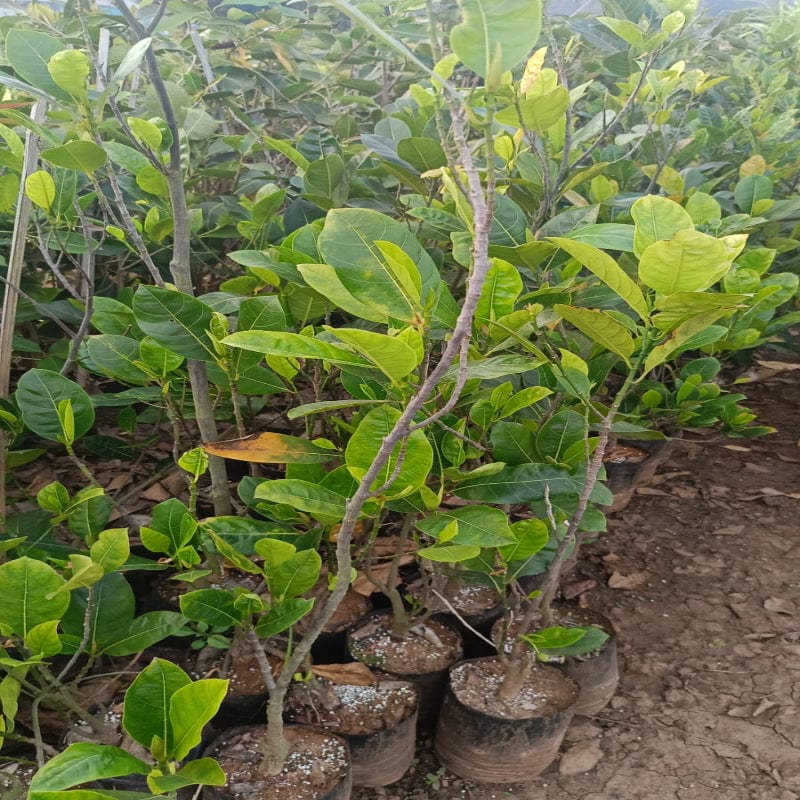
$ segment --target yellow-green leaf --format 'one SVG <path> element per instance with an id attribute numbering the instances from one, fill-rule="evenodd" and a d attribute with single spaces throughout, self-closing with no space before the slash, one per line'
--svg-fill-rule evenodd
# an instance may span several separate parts
<path id="1" fill-rule="evenodd" d="M 721 279 L 731 266 L 731 261 L 724 243 L 715 238 L 694 230 L 680 230 L 669 241 L 657 241 L 647 247 L 641 255 L 639 266 L 639 278 L 646 285 L 660 294 L 700 291 L 707 289 Z"/>
<path id="2" fill-rule="evenodd" d="M 559 237 L 552 237 L 549 239 L 584 266 L 611 289 L 639 315 L 642 320 L 647 320 L 649 315 L 647 303 L 640 288 L 607 253 L 591 245 L 571 239 Z"/>
<path id="3" fill-rule="evenodd" d="M 634 251 L 637 256 L 641 256 L 645 249 L 655 242 L 672 239 L 678 231 L 694 229 L 694 224 L 688 213 L 677 203 L 667 198 L 654 195 L 649 195 L 634 202 L 631 208 L 631 215 L 635 223 L 634 242 Z"/>
<path id="4" fill-rule="evenodd" d="M 409 345 L 397 338 L 375 332 L 358 329 L 344 328 L 333 328 L 325 325 L 325 329 L 341 341 L 353 348 L 356 352 L 371 362 L 387 376 L 393 383 L 397 384 L 417 367 L 420 361 L 417 351 Z"/>
<path id="5" fill-rule="evenodd" d="M 603 311 L 579 308 L 560 304 L 556 304 L 553 309 L 594 342 L 618 355 L 627 363 L 635 348 L 635 343 L 625 326 Z"/>
<path id="6" fill-rule="evenodd" d="M 43 170 L 38 170 L 29 175 L 25 182 L 25 194 L 33 203 L 45 211 L 49 211 L 55 199 L 56 193 L 56 189 L 55 184 L 51 175 Z"/>

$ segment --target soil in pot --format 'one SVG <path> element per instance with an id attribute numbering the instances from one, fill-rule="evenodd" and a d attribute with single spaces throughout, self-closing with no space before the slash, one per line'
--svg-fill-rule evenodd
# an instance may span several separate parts
<path id="1" fill-rule="evenodd" d="M 605 631 L 609 638 L 596 650 L 580 656 L 556 657 L 548 658 L 546 663 L 558 669 L 574 680 L 580 686 L 580 694 L 573 710 L 574 715 L 592 716 L 607 706 L 616 692 L 619 681 L 619 668 L 617 638 L 610 620 L 599 612 L 563 603 L 553 605 L 553 624 L 568 627 L 593 625 Z M 493 641 L 499 640 L 499 624 L 495 624 L 492 634 Z M 506 651 L 509 653 L 514 640 L 510 635 L 506 641 Z M 517 627 L 512 619 L 510 626 L 512 634 Z"/>
<path id="2" fill-rule="evenodd" d="M 36 770 L 36 764 L 15 762 L 0 764 L 0 800 L 17 800 L 26 796 L 33 776 Z"/>
<path id="3" fill-rule="evenodd" d="M 580 690 L 574 681 L 553 668 L 535 664 L 517 696 L 507 703 L 496 696 L 505 675 L 505 667 L 496 656 L 459 663 L 452 669 L 434 740 L 435 753 L 441 764 L 457 775 L 476 783 L 515 783 L 529 780 L 539 775 L 555 758 L 572 715 L 572 708 Z"/>
<path id="4" fill-rule="evenodd" d="M 369 684 L 335 683 L 323 678 L 318 678 L 315 687 L 303 684 L 295 686 L 287 701 L 287 717 L 293 721 L 318 725 L 341 735 L 349 744 L 354 786 L 375 787 L 385 786 L 401 779 L 411 765 L 415 751 L 418 692 L 413 682 L 368 676 Z M 365 666 L 349 664 L 330 667 L 357 666 L 368 672 Z"/>
<path id="5" fill-rule="evenodd" d="M 261 749 L 266 726 L 244 726 L 227 731 L 212 742 L 204 754 L 216 759 L 227 776 L 227 784 L 223 787 L 204 787 L 203 800 L 349 800 L 352 787 L 352 777 L 347 744 L 343 739 L 329 732 L 307 726 L 286 726 L 284 734 L 292 746 L 282 773 L 272 776 L 261 773 L 259 767 L 262 757 Z"/>
<path id="6" fill-rule="evenodd" d="M 433 727 L 441 704 L 449 667 L 462 657 L 463 649 L 461 635 L 454 623 L 441 616 L 429 618 L 422 626 L 417 626 L 403 639 L 394 638 L 391 634 L 391 613 L 384 611 L 375 611 L 357 628 L 349 632 L 348 643 L 350 655 L 357 660 L 398 677 L 413 681 L 419 691 L 419 707 L 418 724 L 422 727 Z"/>

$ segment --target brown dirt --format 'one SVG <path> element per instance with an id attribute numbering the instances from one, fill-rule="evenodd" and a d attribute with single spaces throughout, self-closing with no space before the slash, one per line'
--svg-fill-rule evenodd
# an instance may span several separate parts
<path id="1" fill-rule="evenodd" d="M 744 390 L 761 423 L 776 426 L 778 434 L 760 439 L 727 439 L 713 432 L 688 432 L 649 487 L 637 493 L 628 509 L 610 519 L 608 535 L 587 550 L 579 571 L 567 580 L 568 585 L 594 579 L 596 586 L 583 594 L 590 606 L 609 614 L 619 635 L 623 670 L 619 693 L 599 716 L 573 720 L 559 761 L 527 786 L 477 787 L 444 772 L 430 754 L 430 742 L 421 742 L 416 768 L 401 781 L 383 790 L 356 790 L 353 800 L 500 800 L 796 800 L 800 799 L 800 529 L 797 522 L 800 491 L 800 402 L 797 372 L 759 372 Z M 780 361 L 800 361 L 781 354 Z"/>

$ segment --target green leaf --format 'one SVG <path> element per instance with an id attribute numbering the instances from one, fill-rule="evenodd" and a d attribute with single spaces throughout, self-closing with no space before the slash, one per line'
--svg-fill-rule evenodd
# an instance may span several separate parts
<path id="1" fill-rule="evenodd" d="M 634 251 L 637 256 L 641 256 L 647 247 L 655 242 L 669 240 L 680 231 L 694 231 L 694 224 L 689 214 L 677 203 L 667 198 L 656 195 L 648 195 L 635 201 L 631 207 L 631 215 L 635 222 L 634 243 Z"/>
<path id="2" fill-rule="evenodd" d="M 566 628 L 562 626 L 553 626 L 525 636 L 523 638 L 537 649 L 545 649 L 567 647 L 576 643 L 583 637 L 585 632 L 583 628 Z"/>
<path id="3" fill-rule="evenodd" d="M 314 599 L 290 597 L 273 604 L 265 615 L 260 618 L 255 627 L 256 634 L 261 638 L 268 638 L 287 630 L 310 612 L 314 605 Z"/>
<path id="4" fill-rule="evenodd" d="M 48 62 L 57 53 L 63 49 L 63 45 L 57 38 L 40 32 L 13 26 L 6 36 L 5 59 L 13 68 L 16 74 L 33 87 L 57 98 L 66 98 L 65 93 L 53 80 L 48 69 Z"/>
<path id="5" fill-rule="evenodd" d="M 190 761 L 174 774 L 156 776 L 151 773 L 147 780 L 149 788 L 156 792 L 165 794 L 188 786 L 201 785 L 221 786 L 226 784 L 226 776 L 217 762 L 212 758 L 206 757 Z"/>
<path id="6" fill-rule="evenodd" d="M 375 332 L 352 328 L 335 328 L 328 326 L 324 326 L 326 330 L 340 340 L 354 349 L 358 353 L 373 364 L 395 384 L 398 384 L 414 370 L 419 365 L 419 358 L 414 349 L 398 338 Z"/>
<path id="7" fill-rule="evenodd" d="M 268 588 L 272 597 L 280 600 L 300 596 L 314 586 L 318 580 L 322 563 L 319 553 L 313 549 L 308 549 L 297 552 L 279 563 L 275 563 L 268 567 L 265 562 L 265 571 Z"/>
<path id="8" fill-rule="evenodd" d="M 409 137 L 398 142 L 397 151 L 399 157 L 410 164 L 421 173 L 447 166 L 447 156 L 438 140 L 421 137 Z"/>
<path id="9" fill-rule="evenodd" d="M 74 437 L 78 438 L 84 435 L 94 423 L 94 410 L 88 394 L 76 383 L 54 371 L 35 368 L 27 371 L 18 381 L 15 398 L 26 426 L 37 435 L 53 441 L 63 441 L 66 434 L 59 413 L 59 404 L 63 401 L 68 401 L 72 405 L 74 428 Z"/>
<path id="10" fill-rule="evenodd" d="M 129 47 L 113 76 L 109 82 L 109 86 L 118 86 L 124 79 L 135 71 L 141 63 L 152 41 L 152 37 L 147 37 L 140 40 Z"/>
<path id="11" fill-rule="evenodd" d="M 24 639 L 26 648 L 33 654 L 42 656 L 48 658 L 61 652 L 62 648 L 62 644 L 58 634 L 58 630 L 59 620 L 51 620 L 39 624 L 30 629 Z"/>
<path id="12" fill-rule="evenodd" d="M 344 400 L 334 400 L 303 404 L 290 409 L 287 413 L 288 419 L 292 420 L 319 413 L 324 413 L 341 409 L 380 404 L 388 401 L 379 400 L 359 399 L 346 399 Z"/>
<path id="13" fill-rule="evenodd" d="M 346 198 L 346 188 L 342 191 L 342 185 L 345 174 L 345 162 L 339 154 L 328 154 L 322 158 L 310 163 L 306 169 L 303 180 L 306 194 L 318 195 L 338 203 Z"/>
<path id="14" fill-rule="evenodd" d="M 660 294 L 667 294 L 705 290 L 720 280 L 732 266 L 724 243 L 712 237 L 694 230 L 680 230 L 669 241 L 657 241 L 647 247 L 640 257 L 639 270 L 639 278 L 646 285 Z"/>
<path id="15" fill-rule="evenodd" d="M 598 16 L 596 20 L 607 27 L 628 44 L 642 51 L 645 46 L 645 36 L 642 30 L 634 23 L 628 20 L 618 19 L 602 16 Z"/>
<path id="16" fill-rule="evenodd" d="M 653 318 L 654 325 L 663 332 L 669 331 L 692 318 L 717 309 L 724 309 L 731 312 L 748 300 L 748 296 L 744 294 L 689 292 L 679 292 L 657 298 L 654 307 L 657 312 Z"/>
<path id="17" fill-rule="evenodd" d="M 148 162 L 137 171 L 135 180 L 138 187 L 150 194 L 166 199 L 169 195 L 168 183 L 165 174 Z"/>
<path id="18" fill-rule="evenodd" d="M 514 465 L 538 461 L 534 434 L 529 427 L 519 423 L 502 421 L 496 423 L 491 430 L 490 436 L 493 456 L 496 461 Z"/>
<path id="19" fill-rule="evenodd" d="M 475 505 L 449 511 L 444 511 L 420 520 L 416 524 L 417 528 L 433 538 L 437 538 L 455 522 L 458 531 L 447 540 L 453 544 L 473 546 L 480 548 L 502 546 L 507 544 L 513 540 L 507 515 L 499 509 L 486 506 Z"/>
<path id="20" fill-rule="evenodd" d="M 102 531 L 95 542 L 90 546 L 90 554 L 93 561 L 102 567 L 105 573 L 111 572 L 122 566 L 129 559 L 130 551 L 128 532 L 126 528 L 116 528 Z"/>
<path id="21" fill-rule="evenodd" d="M 477 557 L 481 553 L 481 548 L 477 546 L 458 544 L 440 544 L 435 546 L 418 549 L 415 555 L 429 560 L 446 563 L 456 563 L 466 561 Z"/>
<path id="22" fill-rule="evenodd" d="M 716 199 L 710 195 L 699 191 L 692 194 L 687 201 L 685 208 L 693 223 L 700 225 L 708 223 L 712 221 L 721 219 L 722 213 L 720 205 Z"/>
<path id="23" fill-rule="evenodd" d="M 104 574 L 103 568 L 89 557 L 82 554 L 70 554 L 70 563 L 72 574 L 64 585 L 58 589 L 59 592 L 67 592 L 77 588 L 91 586 L 100 580 Z"/>
<path id="24" fill-rule="evenodd" d="M 580 482 L 564 471 L 555 467 L 538 464 L 524 464 L 519 466 L 505 467 L 495 473 L 488 474 L 482 473 L 466 478 L 457 485 L 454 491 L 456 495 L 465 499 L 502 504 L 509 503 L 513 504 L 531 502 L 545 497 L 545 486 L 549 487 L 551 496 L 576 492 L 580 490 Z"/>
<path id="25" fill-rule="evenodd" d="M 207 305 L 192 297 L 177 291 L 151 286 L 142 285 L 137 289 L 133 302 L 133 309 L 136 321 L 140 328 L 164 347 L 187 358 L 203 361 L 215 361 L 216 353 L 208 333 L 214 313 Z"/>
<path id="26" fill-rule="evenodd" d="M 433 449 L 422 430 L 416 430 L 395 447 L 370 488 L 387 492 L 390 497 L 421 486 L 427 478 L 433 465 Z M 399 411 L 389 406 L 380 406 L 369 411 L 361 420 L 349 440 L 345 452 L 345 463 L 350 474 L 359 482 L 363 479 L 378 454 L 384 440 L 390 433 L 401 416 Z M 391 485 L 382 490 L 385 485 L 391 478 Z"/>
<path id="27" fill-rule="evenodd" d="M 160 151 L 162 140 L 162 132 L 158 126 L 147 120 L 131 116 L 127 118 L 127 124 L 138 141 L 157 153 Z"/>
<path id="28" fill-rule="evenodd" d="M 185 624 L 186 618 L 181 614 L 169 611 L 154 611 L 143 614 L 131 622 L 126 630 L 118 631 L 112 642 L 103 648 L 103 652 L 112 656 L 120 656 L 131 655 L 142 651 L 173 634 Z"/>
<path id="29" fill-rule="evenodd" d="M 543 135 L 552 127 L 564 118 L 570 102 L 569 91 L 563 86 L 558 86 L 552 91 L 542 95 L 537 95 L 523 99 L 518 104 L 504 109 L 496 114 L 496 120 L 502 124 L 511 125 Z"/>
<path id="30" fill-rule="evenodd" d="M 560 237 L 551 237 L 551 241 L 564 250 L 596 276 L 621 298 L 625 303 L 637 313 L 642 320 L 647 320 L 649 316 L 647 303 L 640 288 L 608 254 L 593 246 L 582 242 Z"/>
<path id="31" fill-rule="evenodd" d="M 47 64 L 47 69 L 55 84 L 76 99 L 85 99 L 87 95 L 87 82 L 90 72 L 90 62 L 88 56 L 81 50 L 62 50 L 52 55 Z"/>
<path id="32" fill-rule="evenodd" d="M 324 524 L 332 524 L 341 521 L 345 512 L 346 498 L 316 484 L 297 479 L 281 479 L 263 482 L 255 489 L 255 498 L 269 502 L 288 505 L 296 509 L 310 514 Z"/>
<path id="33" fill-rule="evenodd" d="M 548 646 L 545 650 L 545 655 L 549 657 L 559 658 L 579 656 L 595 652 L 607 641 L 609 637 L 607 633 L 601 629 L 595 626 L 582 627 L 583 634 L 578 640 L 571 644 L 564 646 Z M 539 647 L 540 650 L 544 649 Z"/>
<path id="34" fill-rule="evenodd" d="M 554 310 L 594 342 L 621 357 L 627 364 L 635 348 L 635 344 L 633 339 L 625 326 L 610 315 L 603 311 L 579 308 L 560 304 L 555 304 Z"/>
<path id="35" fill-rule="evenodd" d="M 179 598 L 181 612 L 190 619 L 201 622 L 214 627 L 228 627 L 235 626 L 244 621 L 243 615 L 234 605 L 235 598 L 231 592 L 220 589 L 211 588 L 188 592 Z"/>
<path id="36" fill-rule="evenodd" d="M 36 772 L 30 783 L 30 797 L 35 797 L 38 792 L 60 791 L 93 781 L 133 774 L 146 775 L 150 770 L 149 765 L 118 747 L 86 742 L 72 743 L 63 751 L 55 756 Z"/>
<path id="37" fill-rule="evenodd" d="M 540 551 L 547 545 L 550 538 L 550 530 L 548 524 L 538 519 L 523 519 L 511 524 L 511 533 L 516 540 L 514 544 L 501 547 L 499 551 L 503 559 L 508 563 L 525 561 Z"/>
<path id="38" fill-rule="evenodd" d="M 517 66 L 530 51 L 538 38 L 541 25 L 541 0 L 460 0 L 463 22 L 453 27 L 450 33 L 450 44 L 453 51 L 466 66 L 486 80 L 490 87 L 496 83 L 502 73 Z"/>
<path id="39" fill-rule="evenodd" d="M 485 323 L 494 321 L 513 312 L 516 302 L 522 291 L 523 287 L 521 276 L 517 268 L 507 262 L 493 257 L 475 312 L 476 323 L 481 322 Z"/>
<path id="40" fill-rule="evenodd" d="M 279 152 L 283 155 L 298 167 L 303 170 L 307 170 L 310 164 L 309 160 L 303 155 L 287 141 L 264 136 L 264 141 L 267 146 Z"/>
<path id="41" fill-rule="evenodd" d="M 101 147 L 92 142 L 81 140 L 76 140 L 59 147 L 46 149 L 41 152 L 41 158 L 51 164 L 65 169 L 83 172 L 90 175 L 106 163 L 107 158 L 106 153 Z"/>
<path id="42" fill-rule="evenodd" d="M 137 385 L 148 385 L 152 379 L 150 374 L 140 367 L 140 343 L 135 339 L 125 336 L 110 334 L 102 334 L 86 338 L 86 350 L 91 363 L 91 368 L 99 370 L 103 374 L 128 384 Z"/>
<path id="43" fill-rule="evenodd" d="M 354 208 L 350 209 L 335 209 L 329 212 L 317 243 L 323 261 L 331 267 L 347 292 L 361 304 L 372 309 L 374 315 L 382 315 L 381 323 L 391 319 L 413 322 L 418 314 L 419 300 L 424 306 L 438 287 L 439 277 L 433 261 L 406 225 L 376 211 Z M 398 271 L 397 265 L 388 260 L 378 243 L 389 242 L 404 252 L 416 267 L 421 287 L 421 298 L 416 297 L 406 274 Z"/>
<path id="44" fill-rule="evenodd" d="M 535 386 L 522 389 L 514 393 L 506 402 L 500 412 L 500 419 L 506 418 L 525 408 L 538 402 L 548 396 L 552 394 L 552 390 L 541 386 Z"/>
<path id="45" fill-rule="evenodd" d="M 219 679 L 203 679 L 178 689 L 173 695 L 170 702 L 169 715 L 173 737 L 172 743 L 168 748 L 168 755 L 171 759 L 179 761 L 186 757 L 190 751 L 200 743 L 203 728 L 216 714 L 228 688 L 228 681 Z"/>
<path id="46" fill-rule="evenodd" d="M 734 189 L 734 200 L 737 206 L 745 213 L 752 213 L 753 206 L 760 200 L 770 198 L 773 191 L 773 183 L 771 179 L 764 175 L 748 175 L 740 180 L 736 185 Z"/>
<path id="47" fill-rule="evenodd" d="M 237 347 L 268 355 L 296 358 L 309 358 L 325 360 L 331 363 L 367 367 L 371 365 L 348 350 L 312 337 L 294 333 L 270 331 L 254 330 L 233 333 L 222 340 L 226 346 Z"/>
<path id="48" fill-rule="evenodd" d="M 172 698 L 178 690 L 191 684 L 191 679 L 181 668 L 164 659 L 154 658 L 136 677 L 126 692 L 123 711 L 122 726 L 129 736 L 148 750 L 155 736 L 159 737 L 166 745 L 169 750 L 172 746 L 173 738 L 169 717 L 169 709 Z"/>
<path id="49" fill-rule="evenodd" d="M 675 328 L 667 341 L 653 348 L 644 363 L 644 371 L 647 372 L 660 364 L 664 363 L 672 356 L 678 353 L 684 345 L 699 333 L 707 328 L 731 310 L 723 308 L 713 310 L 693 317 L 682 323 Z"/>
<path id="50" fill-rule="evenodd" d="M 570 409 L 563 409 L 554 414 L 544 422 L 537 433 L 536 444 L 539 454 L 543 457 L 550 457 L 557 461 L 563 459 L 565 454 L 571 447 L 584 440 L 587 434 L 585 421 L 583 415 Z"/>
<path id="51" fill-rule="evenodd" d="M 56 188 L 52 177 L 47 171 L 39 170 L 30 174 L 25 181 L 25 194 L 34 204 L 45 211 L 49 211 L 56 197 Z"/>

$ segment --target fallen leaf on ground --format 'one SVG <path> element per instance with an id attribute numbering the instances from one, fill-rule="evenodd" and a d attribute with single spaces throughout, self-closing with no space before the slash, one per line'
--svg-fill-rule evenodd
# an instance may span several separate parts
<path id="1" fill-rule="evenodd" d="M 778 371 L 789 371 L 800 370 L 800 364 L 790 363 L 778 361 L 756 360 L 756 363 L 768 369 Z"/>
<path id="2" fill-rule="evenodd" d="M 787 615 L 794 615 L 797 609 L 794 603 L 785 599 L 776 597 L 769 597 L 764 603 L 764 608 L 769 612 Z"/>
<path id="3" fill-rule="evenodd" d="M 562 593 L 565 599 L 570 600 L 592 589 L 596 586 L 596 581 L 592 579 L 568 585 L 563 588 Z"/>
<path id="4" fill-rule="evenodd" d="M 615 570 L 609 578 L 608 583 L 609 588 L 623 590 L 632 590 L 641 587 L 646 581 L 646 574 L 641 572 L 634 572 L 627 576 Z"/>
<path id="5" fill-rule="evenodd" d="M 760 702 L 756 708 L 752 713 L 751 717 L 757 717 L 769 710 L 778 706 L 780 704 L 767 698 L 763 698 Z"/>
<path id="6" fill-rule="evenodd" d="M 657 496 L 670 496 L 669 493 L 661 490 L 650 487 L 640 487 L 636 489 L 636 493 L 640 495 Z"/>
<path id="7" fill-rule="evenodd" d="M 569 749 L 562 755 L 559 767 L 559 774 L 563 776 L 574 776 L 591 771 L 603 757 L 603 753 L 599 740 L 588 740 L 580 742 Z"/>
<path id="8" fill-rule="evenodd" d="M 333 683 L 340 684 L 365 686 L 373 684 L 375 679 L 373 674 L 365 664 L 358 662 L 343 664 L 332 664 L 312 666 L 312 672 L 319 677 L 325 678 Z"/>
<path id="9" fill-rule="evenodd" d="M 745 527 L 744 525 L 730 525 L 732 526 L 727 526 L 711 531 L 712 535 L 724 536 L 739 535 L 744 531 Z"/>
<path id="10" fill-rule="evenodd" d="M 723 445 L 723 448 L 739 452 L 750 452 L 751 448 L 735 445 Z"/>

